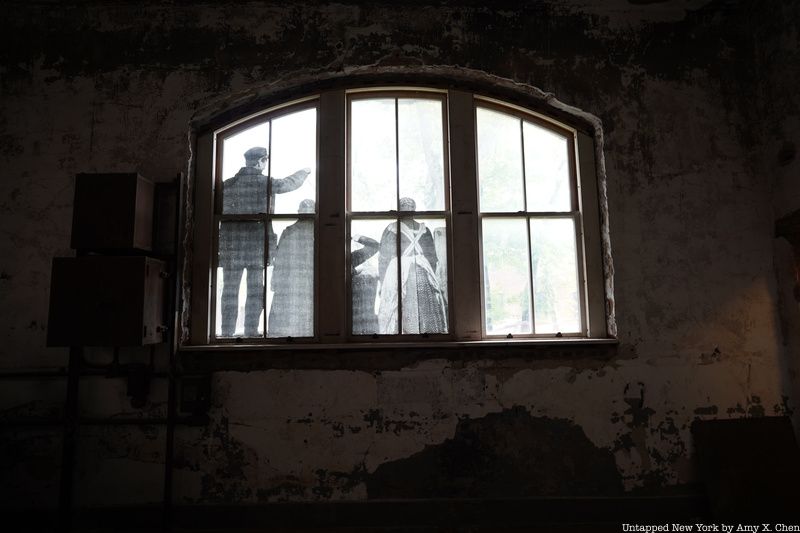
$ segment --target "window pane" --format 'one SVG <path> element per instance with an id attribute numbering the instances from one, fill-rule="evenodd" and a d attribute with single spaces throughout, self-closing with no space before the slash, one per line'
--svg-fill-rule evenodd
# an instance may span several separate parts
<path id="1" fill-rule="evenodd" d="M 353 316 L 353 334 L 398 334 L 398 304 L 402 302 L 403 334 L 448 332 L 447 317 L 447 286 L 446 225 L 444 219 L 405 220 L 401 225 L 401 262 L 399 271 L 397 260 L 397 220 L 353 220 L 351 228 L 351 245 Z"/>
<path id="2" fill-rule="evenodd" d="M 579 292 L 574 220 L 570 218 L 558 219 L 531 219 L 530 224 L 532 247 L 532 262 L 534 279 L 535 329 L 537 333 L 575 333 L 581 331 Z"/>
<path id="3" fill-rule="evenodd" d="M 442 100 L 429 99 L 398 99 L 399 177 L 400 197 L 410 197 L 415 199 L 419 211 L 444 210 L 444 192 Z"/>
<path id="4" fill-rule="evenodd" d="M 316 108 L 312 108 L 279 117 L 272 121 L 272 137 L 271 158 L 269 170 L 273 180 L 271 185 L 274 203 L 273 212 L 285 214 L 296 213 L 298 204 L 305 199 L 316 200 L 316 174 L 315 170 L 316 160 L 317 135 L 316 128 L 317 115 Z"/>
<path id="5" fill-rule="evenodd" d="M 395 117 L 395 99 L 366 99 L 352 101 L 351 106 L 350 142 L 351 168 L 351 202 L 353 211 L 385 211 L 397 209 L 397 179 Z"/>
<path id="6" fill-rule="evenodd" d="M 217 297 L 216 336 L 221 337 L 231 337 L 235 336 L 256 337 L 263 336 L 264 261 L 264 226 L 263 222 L 247 221 L 222 221 L 219 228 L 219 239 L 217 281 Z"/>
<path id="7" fill-rule="evenodd" d="M 273 229 L 278 236 L 277 250 L 272 261 L 269 276 L 267 337 L 310 337 L 314 335 L 314 219 L 300 219 L 298 220 L 276 220 L 272 222 Z M 313 211 L 313 205 L 306 208 Z"/>
<path id="8" fill-rule="evenodd" d="M 448 332 L 447 317 L 447 288 L 446 227 L 444 219 L 416 219 L 404 218 L 400 222 L 401 242 L 401 281 L 402 321 L 404 334 L 437 333 L 444 333 Z"/>
<path id="9" fill-rule="evenodd" d="M 266 122 L 223 139 L 222 144 L 222 213 L 227 214 L 242 214 L 265 213 L 267 209 L 267 202 L 266 179 L 263 173 L 264 164 L 259 168 L 259 160 L 268 153 L 270 123 Z"/>
<path id="10" fill-rule="evenodd" d="M 567 138 L 552 131 L 528 122 L 524 122 L 523 127 L 525 158 L 525 169 L 527 204 L 527 211 L 571 211 L 571 192 L 568 161 L 570 156 Z"/>
<path id="11" fill-rule="evenodd" d="M 532 333 L 529 282 L 530 277 L 528 243 L 526 220 L 522 218 L 510 218 L 496 219 L 483 219 L 483 254 L 485 313 L 486 334 L 495 335 L 514 333 Z"/>
<path id="12" fill-rule="evenodd" d="M 522 147 L 520 119 L 483 108 L 477 108 L 478 166 L 480 189 L 480 208 L 482 212 L 517 212 L 525 209 L 524 202 L 522 162 Z"/>
<path id="13" fill-rule="evenodd" d="M 387 219 L 375 220 L 352 220 L 351 227 L 351 282 L 352 304 L 352 333 L 358 335 L 367 335 L 385 332 L 379 328 L 378 314 L 380 309 L 379 286 L 386 276 L 397 278 L 395 232 L 386 235 L 383 247 L 380 246 L 385 231 L 389 225 L 396 226 L 396 222 Z M 397 316 L 389 326 L 384 326 L 388 333 L 397 333 Z M 390 316 L 391 305 L 383 310 Z M 383 264 L 383 276 L 379 275 L 381 270 Z M 388 285 L 397 285 L 390 281 Z M 388 264 L 394 265 L 391 269 Z"/>
<path id="14" fill-rule="evenodd" d="M 377 310 L 378 324 L 378 332 L 382 334 L 398 334 L 398 303 L 401 296 L 398 292 L 399 267 L 397 260 L 397 220 L 392 220 L 386 225 L 381 233 L 379 244 L 378 267 L 378 273 L 379 289 Z"/>

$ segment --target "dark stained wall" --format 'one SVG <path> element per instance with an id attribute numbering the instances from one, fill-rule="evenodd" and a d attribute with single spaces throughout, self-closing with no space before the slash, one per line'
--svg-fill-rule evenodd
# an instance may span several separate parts
<path id="1" fill-rule="evenodd" d="M 797 10 L 785 1 L 766 8 L 750 2 L 553 0 L 518 2 L 353 2 L 15 2 L 3 12 L 0 36 L 0 292 L 0 364 L 4 369 L 64 366 L 66 351 L 45 347 L 50 259 L 68 254 L 74 174 L 134 170 L 162 182 L 189 168 L 191 122 L 254 94 L 321 78 L 397 68 L 407 72 L 461 71 L 466 78 L 492 76 L 552 93 L 557 100 L 600 118 L 603 129 L 619 346 L 610 353 L 586 351 L 549 359 L 525 352 L 499 358 L 461 358 L 445 352 L 392 369 L 285 369 L 215 373 L 210 424 L 177 432 L 176 496 L 179 501 L 201 503 L 429 496 L 506 496 L 620 493 L 640 488 L 661 490 L 695 481 L 689 426 L 693 419 L 787 414 L 797 383 L 798 320 L 791 322 L 797 304 L 778 297 L 790 283 L 774 274 L 786 252 L 773 237 L 775 218 L 799 207 L 794 148 L 797 142 Z M 78 504 L 141 503 L 159 501 L 165 437 L 161 428 L 82 428 L 78 444 Z M 60 438 L 57 429 L 4 429 L 0 458 L 5 506 L 56 505 Z M 0 387 L 0 413 L 6 417 L 58 415 L 63 401 L 63 381 L 17 382 Z M 81 410 L 95 416 L 136 415 L 126 396 L 124 381 L 100 378 L 82 385 Z M 144 414 L 164 415 L 164 385 L 155 383 Z M 109 355 L 98 349 L 89 356 L 105 362 Z"/>
<path id="2" fill-rule="evenodd" d="M 765 21 L 757 48 L 759 56 L 756 72 L 759 79 L 757 105 L 748 106 L 752 122 L 759 125 L 759 140 L 763 147 L 759 154 L 765 171 L 772 177 L 773 212 L 776 219 L 775 268 L 778 281 L 782 339 L 785 352 L 783 386 L 796 403 L 800 395 L 800 227 L 800 165 L 797 152 L 800 141 L 800 97 L 795 89 L 795 83 L 800 76 L 800 6 L 791 3 L 780 3 L 771 18 Z M 795 430 L 800 426 L 800 413 L 796 409 L 793 417 Z"/>

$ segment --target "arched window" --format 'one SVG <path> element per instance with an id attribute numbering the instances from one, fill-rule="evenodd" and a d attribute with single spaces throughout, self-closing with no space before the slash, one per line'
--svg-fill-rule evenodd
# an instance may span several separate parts
<path id="1" fill-rule="evenodd" d="M 394 342 L 480 341 L 497 339 L 602 338 L 607 337 L 598 194 L 593 138 L 585 131 L 522 107 L 464 91 L 427 88 L 386 88 L 328 90 L 313 96 L 272 107 L 217 129 L 198 132 L 193 184 L 194 206 L 190 316 L 187 345 Z"/>

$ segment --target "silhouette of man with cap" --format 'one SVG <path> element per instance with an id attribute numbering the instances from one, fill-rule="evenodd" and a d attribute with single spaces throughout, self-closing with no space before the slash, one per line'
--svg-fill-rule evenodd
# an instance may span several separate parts
<path id="1" fill-rule="evenodd" d="M 277 237 L 273 230 L 271 221 L 267 223 L 268 249 L 266 265 L 264 258 L 264 227 L 262 222 L 249 220 L 227 220 L 220 223 L 219 244 L 219 264 L 222 268 L 224 285 L 221 300 L 221 336 L 226 337 L 234 336 L 237 316 L 240 281 L 244 270 L 247 270 L 247 292 L 244 321 L 244 337 L 258 337 L 259 318 L 263 308 L 264 268 L 270 264 L 277 246 Z M 293 191 L 301 187 L 310 173 L 310 168 L 304 168 L 284 178 L 277 179 L 263 175 L 269 160 L 269 151 L 263 147 L 252 147 L 244 153 L 245 165 L 230 179 L 223 181 L 222 202 L 222 213 L 239 215 L 273 213 L 275 195 Z"/>

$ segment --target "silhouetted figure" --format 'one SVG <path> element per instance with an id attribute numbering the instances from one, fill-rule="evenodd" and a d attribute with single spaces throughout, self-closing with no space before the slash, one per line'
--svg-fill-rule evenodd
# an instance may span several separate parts
<path id="1" fill-rule="evenodd" d="M 397 333 L 398 321 L 398 301 L 402 301 L 402 333 L 445 333 L 447 329 L 446 308 L 444 292 L 436 275 L 436 270 L 438 261 L 434 242 L 430 231 L 425 225 L 410 218 L 401 218 L 400 223 L 391 223 L 384 231 L 380 242 L 379 275 L 381 282 L 380 306 L 378 316 L 380 333 Z M 400 211 L 415 211 L 416 205 L 412 198 L 400 198 Z M 397 241 L 398 225 L 400 230 L 400 298 L 398 298 Z"/>
<path id="2" fill-rule="evenodd" d="M 312 337 L 314 332 L 314 221 L 310 219 L 301 219 L 284 229 L 280 237 L 272 266 L 271 287 L 273 294 L 268 323 L 268 337 Z M 311 214 L 315 213 L 315 201 L 306 199 L 301 202 L 297 212 Z"/>
<path id="3" fill-rule="evenodd" d="M 378 278 L 373 274 L 358 267 L 377 253 L 379 249 L 378 241 L 362 235 L 353 235 L 352 240 L 362 245 L 362 247 L 352 252 L 351 259 L 351 287 L 353 303 L 352 310 L 352 334 L 373 334 L 379 332 L 377 316 L 375 312 L 375 300 L 377 292 Z"/>
<path id="4" fill-rule="evenodd" d="M 264 302 L 264 270 L 265 266 L 264 247 L 264 223 L 259 221 L 226 220 L 220 223 L 219 244 L 219 264 L 223 271 L 223 289 L 221 299 L 221 336 L 226 337 L 234 336 L 237 316 L 240 281 L 244 270 L 247 270 L 244 334 L 247 338 L 258 336 L 258 325 Z M 245 166 L 240 169 L 235 176 L 223 182 L 222 207 L 223 214 L 252 214 L 273 213 L 275 195 L 298 189 L 310 173 L 310 168 L 302 169 L 287 177 L 280 179 L 265 176 L 263 172 L 269 160 L 268 149 L 261 147 L 254 147 L 244 152 Z M 273 256 L 277 241 L 270 222 L 266 228 L 269 246 L 268 265 Z"/>

